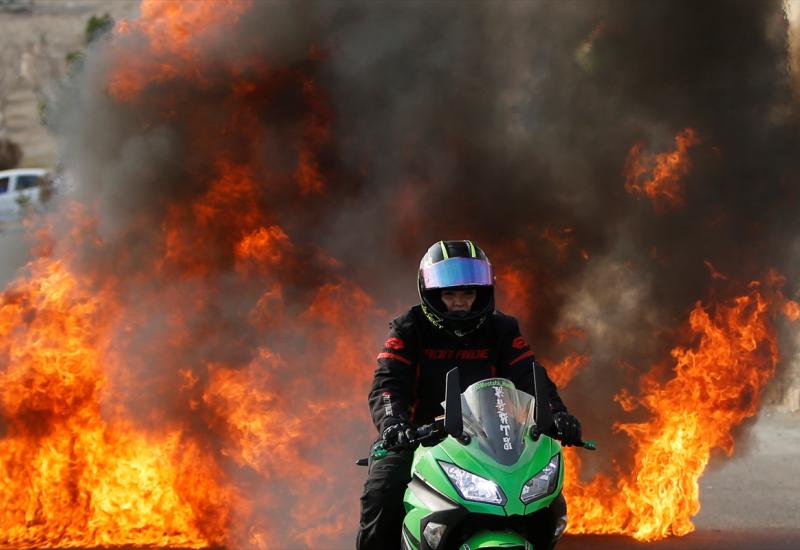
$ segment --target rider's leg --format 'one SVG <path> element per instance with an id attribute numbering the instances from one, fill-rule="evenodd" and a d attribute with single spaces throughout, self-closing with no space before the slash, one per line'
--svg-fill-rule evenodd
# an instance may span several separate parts
<path id="1" fill-rule="evenodd" d="M 385 457 L 371 462 L 361 501 L 361 520 L 356 545 L 358 550 L 389 550 L 399 548 L 402 523 L 404 515 L 403 496 L 407 485 L 410 480 L 410 472 L 413 455 L 410 451 L 405 453 L 391 453 Z"/>

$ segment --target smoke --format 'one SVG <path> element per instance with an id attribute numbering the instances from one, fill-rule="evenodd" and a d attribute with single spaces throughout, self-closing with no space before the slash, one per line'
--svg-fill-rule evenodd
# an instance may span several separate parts
<path id="1" fill-rule="evenodd" d="M 327 547 L 350 546 L 362 473 L 346 462 L 366 452 L 371 437 L 365 404 L 373 354 L 389 318 L 415 302 L 415 264 L 428 245 L 439 239 L 470 238 L 483 245 L 501 275 L 513 269 L 533 286 L 524 301 L 502 301 L 512 292 L 500 287 L 500 308 L 521 318 L 523 331 L 542 358 L 577 349 L 591 356 L 588 364 L 561 393 L 569 407 L 610 450 L 622 452 L 626 441 L 609 427 L 625 416 L 611 398 L 623 387 L 635 387 L 640 374 L 665 360 L 694 302 L 733 295 L 773 267 L 791 277 L 796 274 L 798 118 L 787 75 L 786 27 L 780 2 L 723 1 L 703 3 L 537 2 L 512 4 L 255 2 L 239 17 L 225 15 L 216 32 L 200 26 L 185 42 L 156 48 L 151 36 L 134 28 L 97 44 L 58 108 L 64 159 L 94 222 L 56 244 L 55 255 L 78 244 L 71 265 L 120 299 L 125 309 L 114 350 L 127 366 L 117 383 L 127 408 L 148 428 L 192 417 L 191 429 L 228 457 L 224 430 L 193 413 L 218 364 L 247 373 L 254 364 L 263 369 L 253 383 L 290 401 L 268 403 L 289 420 L 302 418 L 295 411 L 324 401 L 301 427 L 310 439 L 292 439 L 297 470 L 319 476 L 321 487 L 314 496 L 313 479 L 293 479 L 292 464 L 270 462 L 270 448 L 258 460 L 227 465 L 256 509 L 249 520 L 269 532 L 283 521 L 324 526 L 317 532 L 290 530 L 293 543 Z M 650 201 L 624 192 L 623 165 L 634 142 L 655 153 L 671 150 L 674 136 L 688 126 L 696 130 L 701 143 L 689 151 L 692 169 L 684 181 L 685 207 L 657 213 Z M 231 251 L 261 227 L 281 227 L 272 237 L 273 263 L 248 265 Z M 213 184 L 227 176 L 254 181 L 253 195 L 211 197 Z M 579 327 L 587 337 L 559 344 L 558 330 Z M 196 381 L 190 399 L 177 399 L 188 378 Z M 564 250 L 546 237 L 568 235 Z M 249 524 L 240 544 L 256 544 Z M 205 203 L 206 217 L 197 209 L 174 206 Z M 708 264 L 727 279 L 713 279 Z"/>
<path id="2" fill-rule="evenodd" d="M 19 230 L 3 228 L 0 232 L 0 255 L 3 259 L 2 265 L 0 265 L 0 283 L 4 286 L 14 278 L 20 266 L 24 265 L 27 259 L 31 244 L 26 238 L 20 238 Z"/>
<path id="3" fill-rule="evenodd" d="M 605 443 L 611 436 L 604 430 L 620 412 L 608 403 L 621 386 L 636 384 L 639 374 L 667 357 L 680 325 L 697 300 L 715 299 L 740 291 L 748 281 L 763 278 L 768 267 L 794 274 L 792 243 L 797 231 L 791 182 L 796 178 L 797 117 L 786 76 L 786 26 L 779 3 L 640 4 L 599 2 L 589 4 L 516 3 L 506 11 L 484 6 L 455 11 L 446 6 L 373 9 L 346 25 L 333 41 L 334 83 L 341 127 L 346 129 L 347 154 L 365 164 L 369 190 L 354 212 L 354 226 L 375 228 L 370 258 L 380 257 L 377 295 L 392 295 L 404 284 L 411 301 L 409 264 L 435 239 L 468 236 L 483 244 L 499 269 L 513 265 L 535 281 L 532 311 L 501 301 L 500 307 L 518 315 L 541 355 L 555 354 L 554 330 L 574 325 L 588 330 L 585 348 L 592 358 L 584 373 L 563 391 L 568 404 Z M 685 180 L 686 206 L 678 211 L 657 213 L 650 202 L 624 193 L 622 169 L 630 147 L 640 141 L 653 153 L 672 150 L 674 136 L 687 126 L 695 129 L 702 143 L 689 152 L 693 168 Z M 362 255 L 365 244 L 357 232 L 349 240 L 344 226 L 338 226 L 331 246 Z M 571 227 L 572 246 L 561 258 L 542 235 Z M 710 277 L 709 264 L 725 275 L 728 283 Z"/>

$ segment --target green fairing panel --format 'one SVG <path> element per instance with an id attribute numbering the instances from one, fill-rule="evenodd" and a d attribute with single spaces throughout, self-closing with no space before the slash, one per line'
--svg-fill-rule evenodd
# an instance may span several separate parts
<path id="1" fill-rule="evenodd" d="M 525 506 L 520 499 L 523 486 L 546 466 L 554 455 L 560 454 L 561 447 L 555 440 L 543 435 L 535 442 L 530 436 L 530 429 L 533 424 L 533 397 L 515 389 L 509 381 L 502 379 L 490 379 L 471 385 L 462 396 L 462 408 L 465 433 L 471 437 L 466 446 L 450 436 L 434 447 L 418 447 L 414 456 L 412 471 L 430 490 L 473 513 L 499 516 L 526 515 L 548 506 L 561 491 L 563 484 L 563 455 L 556 490 L 551 494 Z M 498 483 L 507 500 L 503 506 L 463 499 L 441 467 L 439 461 L 451 463 L 471 473 Z M 425 517 L 446 505 L 418 487 L 419 495 L 410 488 L 406 491 L 404 502 L 407 513 L 404 523 L 414 538 L 421 540 L 420 525 Z M 494 532 L 482 531 L 469 538 L 469 549 L 511 546 L 531 548 L 519 535 L 509 531 Z"/>
<path id="2" fill-rule="evenodd" d="M 511 531 L 482 531 L 475 534 L 466 541 L 460 548 L 469 548 L 469 550 L 476 550 L 484 548 L 496 548 L 511 547 L 515 548 L 522 547 L 529 549 L 533 547 L 518 534 Z"/>
<path id="3" fill-rule="evenodd" d="M 544 468 L 553 456 L 559 452 L 559 445 L 547 437 L 542 437 L 536 442 L 527 437 L 526 446 L 518 462 L 511 466 L 503 466 L 492 462 L 472 440 L 469 445 L 465 446 L 450 437 L 440 445 L 436 458 L 452 463 L 476 475 L 492 480 L 498 484 L 507 498 L 505 506 L 467 501 L 461 498 L 435 460 L 432 461 L 450 492 L 447 495 L 474 512 L 501 515 L 527 514 L 549 505 L 561 489 L 563 481 L 563 470 L 559 474 L 559 483 L 553 495 L 533 502 L 525 506 L 519 498 L 525 483 Z"/>
<path id="4" fill-rule="evenodd" d="M 438 492 L 475 513 L 495 515 L 522 515 L 531 513 L 550 504 L 561 490 L 564 474 L 560 467 L 558 485 L 553 494 L 524 506 L 519 497 L 526 482 L 544 468 L 553 456 L 561 450 L 559 444 L 544 435 L 534 442 L 529 435 L 527 423 L 519 427 L 524 429 L 519 459 L 512 465 L 499 464 L 490 456 L 485 451 L 474 437 L 467 446 L 450 437 L 433 447 L 420 447 L 415 454 L 412 470 L 421 478 Z M 495 481 L 503 491 L 507 500 L 505 506 L 463 500 L 438 463 L 439 460 L 452 463 L 476 475 Z"/>

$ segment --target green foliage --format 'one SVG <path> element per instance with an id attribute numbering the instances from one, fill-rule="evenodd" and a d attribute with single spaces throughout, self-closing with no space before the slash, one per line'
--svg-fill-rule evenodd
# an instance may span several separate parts
<path id="1" fill-rule="evenodd" d="M 70 51 L 65 56 L 65 62 L 68 69 L 71 69 L 82 61 L 84 54 L 82 51 Z"/>
<path id="2" fill-rule="evenodd" d="M 110 14 L 106 13 L 102 15 L 92 15 L 86 22 L 84 33 L 84 41 L 86 46 L 88 46 L 112 30 L 115 24 L 113 17 Z M 65 54 L 65 62 L 68 74 L 73 75 L 80 71 L 86 54 L 84 50 L 74 50 Z"/>
<path id="3" fill-rule="evenodd" d="M 85 42 L 87 46 L 108 32 L 113 28 L 115 23 L 110 14 L 106 13 L 101 16 L 92 15 L 87 22 L 85 30 Z"/>
<path id="4" fill-rule="evenodd" d="M 7 138 L 0 138 L 0 170 L 3 170 L 15 168 L 19 165 L 23 155 L 22 150 L 19 144 Z"/>

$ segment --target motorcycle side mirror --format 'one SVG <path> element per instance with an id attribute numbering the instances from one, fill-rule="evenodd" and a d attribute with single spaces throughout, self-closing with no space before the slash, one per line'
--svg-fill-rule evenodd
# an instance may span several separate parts
<path id="1" fill-rule="evenodd" d="M 461 440 L 463 436 L 463 424 L 461 404 L 461 392 L 458 368 L 453 368 L 446 374 L 445 403 L 445 408 L 444 427 L 447 434 L 457 439 Z"/>
<path id="2" fill-rule="evenodd" d="M 537 436 L 541 434 L 545 434 L 550 432 L 553 424 L 553 420 L 549 401 L 547 395 L 547 385 L 545 379 L 545 373 L 542 367 L 537 368 L 535 361 L 532 363 L 534 386 L 534 419 L 536 424 L 535 428 Z"/>

